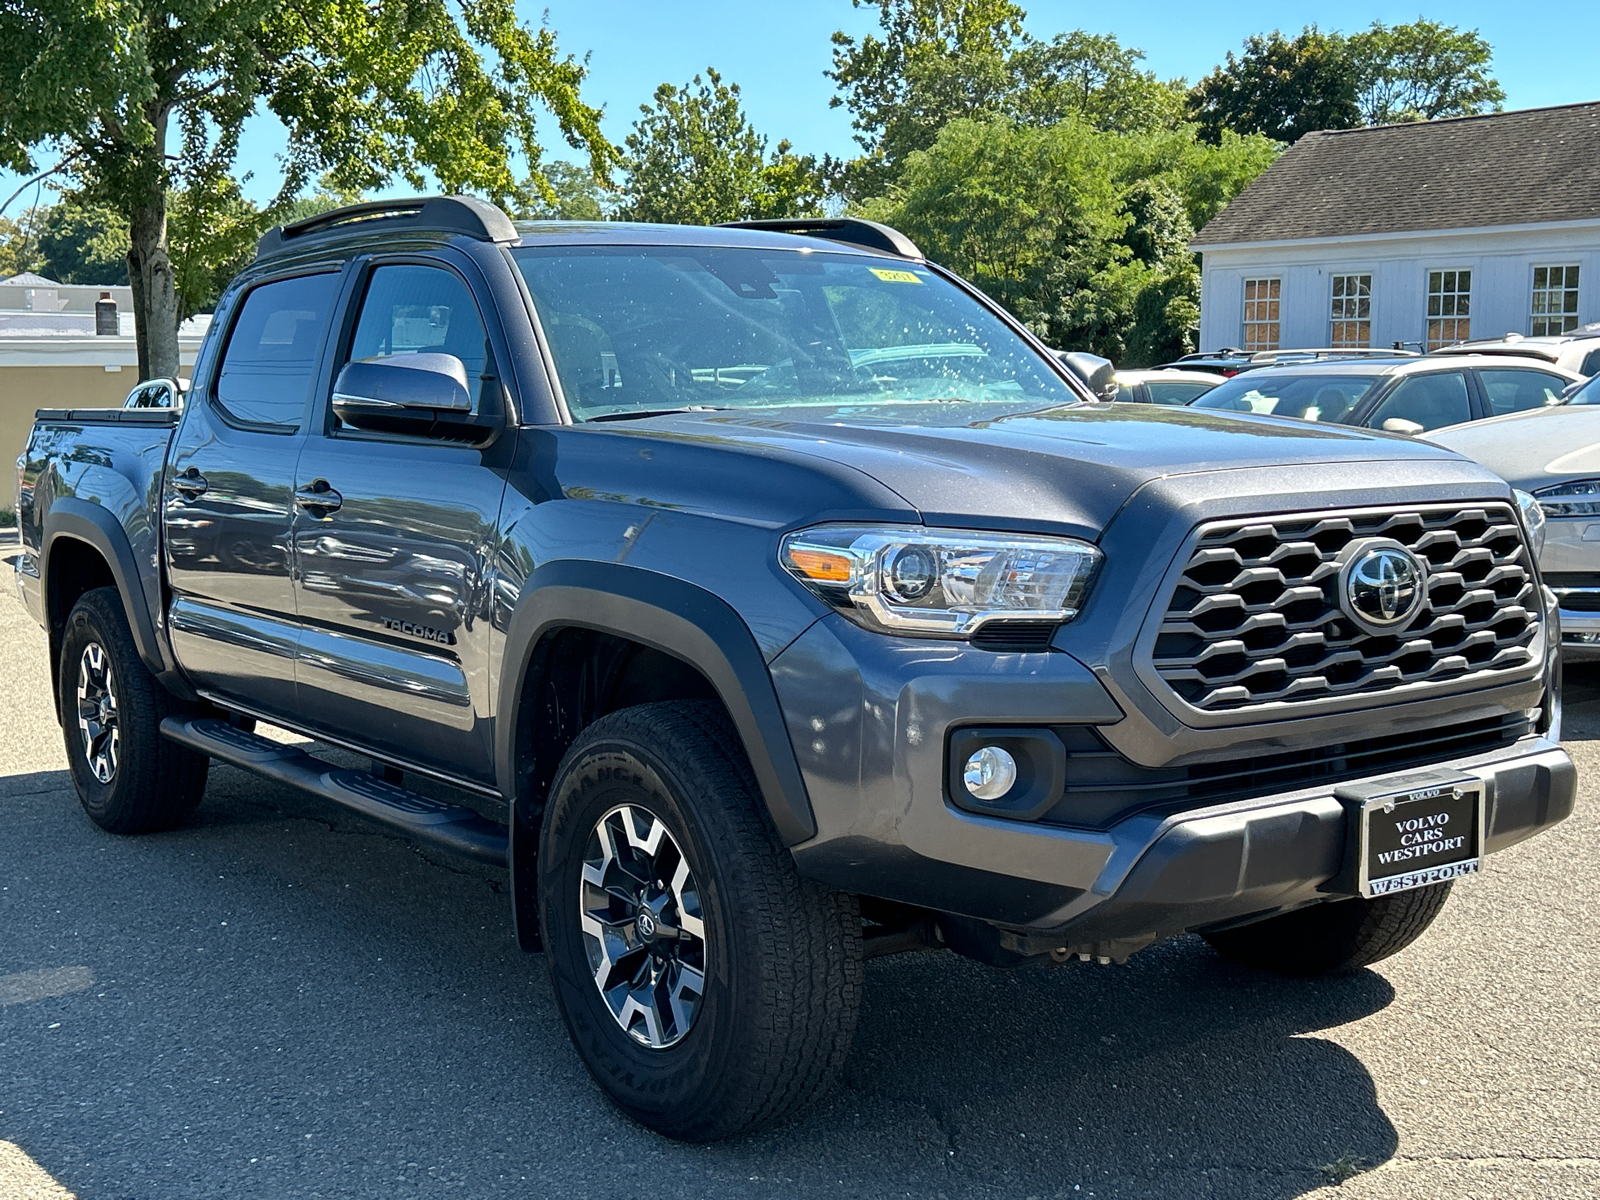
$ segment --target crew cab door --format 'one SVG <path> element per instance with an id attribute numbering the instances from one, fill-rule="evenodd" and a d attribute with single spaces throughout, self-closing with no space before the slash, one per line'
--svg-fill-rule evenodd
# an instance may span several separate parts
<path id="1" fill-rule="evenodd" d="M 174 596 L 167 615 L 174 655 L 196 687 L 265 714 L 290 716 L 294 711 L 294 663 L 298 636 L 289 552 L 295 466 L 305 440 L 308 415 L 342 276 L 336 268 L 258 282 L 216 316 L 226 327 L 217 359 L 203 366 L 178 430 L 163 482 L 162 505 L 167 575 Z"/>
<path id="2" fill-rule="evenodd" d="M 345 425 L 331 409 L 331 386 L 319 397 L 316 420 L 298 461 L 293 541 L 297 565 L 296 601 L 302 629 L 297 673 L 299 724 L 407 765 L 487 784 L 493 784 L 488 580 L 514 430 L 506 423 L 494 349 L 473 286 L 477 271 L 466 257 L 379 259 L 365 264 L 329 379 L 348 361 L 421 353 L 456 355 L 465 366 L 475 413 L 499 420 L 500 430 L 487 447 L 425 435 L 370 431 Z"/>

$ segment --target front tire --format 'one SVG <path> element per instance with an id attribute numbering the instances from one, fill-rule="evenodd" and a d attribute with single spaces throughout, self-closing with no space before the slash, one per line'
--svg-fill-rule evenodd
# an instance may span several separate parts
<path id="1" fill-rule="evenodd" d="M 1297 977 L 1343 974 L 1368 966 L 1403 950 L 1423 934 L 1443 908 L 1453 886 L 1450 881 L 1369 899 L 1355 898 L 1326 902 L 1254 923 L 1201 935 L 1223 956 L 1241 964 Z"/>
<path id="2" fill-rule="evenodd" d="M 70 772 L 82 806 L 92 821 L 109 832 L 133 835 L 169 829 L 184 821 L 200 803 L 206 783 L 209 759 L 163 738 L 158 730 L 164 717 L 183 711 L 185 705 L 157 682 L 138 655 L 117 588 L 92 589 L 81 596 L 69 615 L 63 637 L 59 674 L 59 702 Z"/>
<path id="3" fill-rule="evenodd" d="M 552 785 L 539 845 L 540 920 L 557 999 L 576 1048 L 594 1078 L 629 1116 L 667 1136 L 686 1141 L 711 1141 L 784 1117 L 827 1088 L 841 1069 L 855 1029 L 862 981 L 859 917 L 854 898 L 801 879 L 763 808 L 736 734 L 718 705 L 694 703 L 645 705 L 612 713 L 585 729 L 565 756 Z"/>

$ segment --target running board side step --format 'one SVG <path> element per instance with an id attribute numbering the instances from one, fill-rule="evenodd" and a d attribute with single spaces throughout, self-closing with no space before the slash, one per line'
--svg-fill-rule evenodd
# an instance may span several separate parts
<path id="1" fill-rule="evenodd" d="M 284 745 L 239 728 L 221 719 L 167 717 L 160 726 L 163 737 L 218 760 L 331 801 L 403 832 L 413 839 L 488 865 L 507 866 L 509 842 L 507 829 L 470 808 L 436 800 L 358 770 L 334 768 L 296 747 Z"/>

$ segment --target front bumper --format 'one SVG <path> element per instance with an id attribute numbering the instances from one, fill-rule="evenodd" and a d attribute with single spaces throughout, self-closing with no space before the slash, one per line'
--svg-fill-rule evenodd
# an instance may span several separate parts
<path id="1" fill-rule="evenodd" d="M 1563 660 L 1568 663 L 1600 661 L 1600 611 L 1577 611 L 1561 608 L 1560 613 L 1561 641 L 1561 652 Z"/>
<path id="2" fill-rule="evenodd" d="M 977 919 L 1012 931 L 1013 948 L 1033 953 L 1070 947 L 1120 958 L 1119 947 L 1351 893 L 1342 875 L 1349 817 L 1333 792 L 1349 779 L 1162 815 L 1140 812 L 1098 831 L 985 816 L 957 809 L 945 797 L 946 732 L 967 725 L 1038 725 L 1065 720 L 1112 727 L 1125 716 L 1094 674 L 1067 653 L 1004 654 L 865 633 L 837 616 L 818 623 L 772 663 L 773 676 L 817 819 L 819 835 L 793 850 L 800 872 L 836 888 Z M 1459 770 L 1484 781 L 1487 809 L 1485 851 L 1501 850 L 1565 818 L 1573 808 L 1577 776 L 1555 733 L 1429 764 Z M 1432 721 L 1446 723 L 1476 700 L 1469 696 L 1434 701 L 1425 709 Z M 1421 768 L 1413 766 L 1363 777 L 1371 781 L 1398 779 Z M 1519 691 L 1506 699 L 1521 708 L 1531 701 Z M 1385 709 L 1384 722 L 1414 719 Z"/>

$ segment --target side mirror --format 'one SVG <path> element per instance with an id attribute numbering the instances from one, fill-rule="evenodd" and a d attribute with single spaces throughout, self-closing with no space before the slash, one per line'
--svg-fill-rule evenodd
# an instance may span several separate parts
<path id="1" fill-rule="evenodd" d="M 1389 418 L 1384 421 L 1381 427 L 1384 431 L 1412 436 L 1416 436 L 1425 432 L 1425 427 L 1420 423 L 1400 418 Z"/>
<path id="2" fill-rule="evenodd" d="M 341 421 L 352 428 L 482 443 L 492 436 L 493 427 L 477 420 L 472 413 L 466 366 L 454 354 L 430 353 L 408 353 L 351 361 L 341 370 L 333 387 L 332 408 Z"/>
<path id="3" fill-rule="evenodd" d="M 1057 356 L 1070 372 L 1079 379 L 1101 400 L 1115 400 L 1118 389 L 1114 376 L 1115 369 L 1111 361 L 1100 356 L 1085 352 L 1057 351 Z"/>

